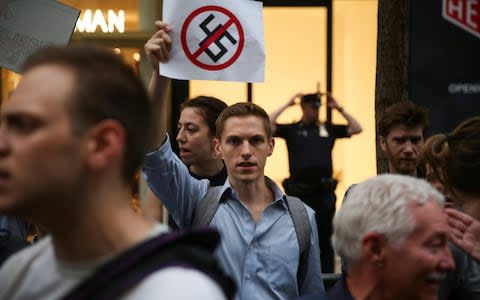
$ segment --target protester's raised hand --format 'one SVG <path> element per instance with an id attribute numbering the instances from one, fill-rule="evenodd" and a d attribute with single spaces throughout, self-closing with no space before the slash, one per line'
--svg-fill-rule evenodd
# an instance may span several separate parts
<path id="1" fill-rule="evenodd" d="M 445 210 L 451 230 L 450 238 L 452 242 L 462 249 L 476 260 L 480 261 L 480 221 L 479 221 L 468 215 L 455 209 L 447 208 Z"/>
<path id="2" fill-rule="evenodd" d="M 171 37 L 169 35 L 170 28 L 168 24 L 164 22 L 160 21 L 155 21 L 155 27 L 157 28 L 157 32 L 145 43 L 144 48 L 146 55 L 152 66 L 154 70 L 158 71 L 159 63 L 168 61 L 169 57 L 169 53 L 171 49 L 172 43 Z"/>
<path id="3" fill-rule="evenodd" d="M 327 103 L 328 107 L 329 107 L 333 109 L 340 109 L 341 107 L 338 103 L 334 96 L 329 92 L 327 94 Z"/>

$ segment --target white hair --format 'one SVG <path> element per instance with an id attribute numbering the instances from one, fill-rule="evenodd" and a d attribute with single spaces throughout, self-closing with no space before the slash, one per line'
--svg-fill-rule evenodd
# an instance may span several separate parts
<path id="1" fill-rule="evenodd" d="M 399 245 L 412 232 L 415 226 L 415 222 L 409 210 L 408 204 L 412 202 L 419 205 L 423 205 L 428 201 L 437 201 L 443 208 L 444 204 L 444 196 L 433 188 L 429 183 L 424 180 L 408 176 L 400 175 L 384 174 L 369 179 L 352 187 L 344 199 L 342 206 L 336 214 L 333 221 L 334 232 L 332 238 L 332 243 L 336 252 L 348 264 L 353 264 L 362 258 L 364 254 L 361 245 L 362 238 L 371 231 L 383 234 L 392 245 Z"/>

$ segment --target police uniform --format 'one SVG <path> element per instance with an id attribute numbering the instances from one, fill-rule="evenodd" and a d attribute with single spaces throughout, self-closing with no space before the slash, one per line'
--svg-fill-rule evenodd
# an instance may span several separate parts
<path id="1" fill-rule="evenodd" d="M 307 125 L 299 122 L 292 124 L 276 124 L 276 131 L 274 136 L 285 139 L 288 149 L 290 177 L 284 181 L 284 187 L 287 194 L 298 197 L 305 203 L 315 210 L 321 253 L 322 272 L 327 273 L 334 273 L 334 254 L 330 239 L 332 234 L 332 221 L 335 210 L 336 197 L 334 193 L 337 182 L 332 176 L 333 169 L 332 164 L 332 150 L 336 139 L 350 137 L 346 125 L 318 124 Z"/>

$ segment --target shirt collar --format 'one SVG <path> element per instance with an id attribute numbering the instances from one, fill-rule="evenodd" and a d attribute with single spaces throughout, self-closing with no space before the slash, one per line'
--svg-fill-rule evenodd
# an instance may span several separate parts
<path id="1" fill-rule="evenodd" d="M 280 203 L 285 209 L 289 209 L 288 208 L 286 200 L 286 196 L 276 183 L 268 177 L 264 175 L 265 179 L 265 182 L 268 188 L 270 188 L 274 193 L 274 199 L 272 203 Z M 222 197 L 227 193 L 233 193 L 235 196 L 235 198 L 238 198 L 237 194 L 233 187 L 231 185 L 229 180 L 229 176 L 222 187 L 221 196 Z"/>

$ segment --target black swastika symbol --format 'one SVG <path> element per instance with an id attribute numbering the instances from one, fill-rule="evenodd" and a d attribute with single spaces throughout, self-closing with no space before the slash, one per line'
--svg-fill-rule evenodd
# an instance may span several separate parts
<path id="1" fill-rule="evenodd" d="M 225 30 L 222 34 L 221 33 L 213 43 L 219 48 L 219 52 L 215 54 L 207 47 L 204 52 L 215 62 L 216 62 L 220 59 L 228 52 L 227 49 L 221 42 L 222 38 L 226 38 L 234 45 L 238 42 L 229 32 Z M 210 14 L 199 26 L 206 35 L 206 37 L 198 44 L 201 48 L 205 42 L 213 35 L 217 32 L 222 29 L 222 25 L 217 25 L 212 32 L 207 26 L 214 18 L 213 14 Z"/>
<path id="2" fill-rule="evenodd" d="M 212 5 L 207 5 L 198 8 L 189 14 L 182 26 L 180 37 L 183 50 L 188 59 L 195 65 L 203 70 L 216 71 L 222 70 L 234 64 L 241 55 L 245 42 L 244 32 L 241 24 L 237 17 L 231 12 L 223 7 Z M 202 58 L 212 62 L 212 65 L 201 61 Z M 192 34 L 190 39 L 193 43 L 189 45 L 189 33 Z M 194 27 L 189 27 L 195 19 Z M 223 24 L 218 19 L 226 20 Z M 214 47 L 209 47 L 214 44 Z"/>

